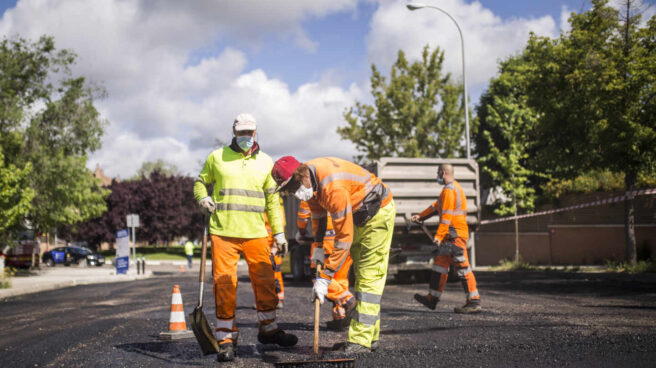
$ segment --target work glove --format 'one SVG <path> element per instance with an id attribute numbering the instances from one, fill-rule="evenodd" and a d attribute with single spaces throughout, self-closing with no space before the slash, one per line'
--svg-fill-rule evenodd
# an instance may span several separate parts
<path id="1" fill-rule="evenodd" d="M 419 215 L 414 215 L 412 216 L 411 217 L 411 221 L 416 223 L 420 222 L 420 218 Z"/>
<path id="2" fill-rule="evenodd" d="M 300 245 L 307 245 L 307 244 L 312 242 L 313 240 L 313 238 L 307 237 L 306 234 L 301 234 L 300 231 L 297 231 L 295 238 L 296 242 Z"/>
<path id="3" fill-rule="evenodd" d="M 431 253 L 433 256 L 446 255 L 450 254 L 451 249 L 448 242 L 444 241 L 440 242 L 439 240 L 435 239 L 433 243 L 435 247 Z"/>
<path id="4" fill-rule="evenodd" d="M 320 277 L 316 277 L 313 288 L 313 301 L 317 299 L 320 301 L 320 304 L 323 304 L 328 291 L 328 285 L 330 284 L 331 280 Z"/>
<path id="5" fill-rule="evenodd" d="M 213 213 L 216 209 L 216 204 L 215 204 L 210 196 L 206 196 L 199 201 L 200 206 L 205 209 L 210 213 Z"/>
<path id="6" fill-rule="evenodd" d="M 310 259 L 311 261 L 315 266 L 319 264 L 323 267 L 325 263 L 325 252 L 323 247 L 316 246 L 313 251 Z"/>
<path id="7" fill-rule="evenodd" d="M 277 255 L 281 256 L 282 257 L 287 254 L 288 248 L 288 243 L 283 232 L 274 235 L 274 240 L 275 246 L 278 250 Z"/>

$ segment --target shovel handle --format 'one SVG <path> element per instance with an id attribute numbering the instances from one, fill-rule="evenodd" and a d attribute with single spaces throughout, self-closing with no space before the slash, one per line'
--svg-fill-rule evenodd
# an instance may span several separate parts
<path id="1" fill-rule="evenodd" d="M 319 331 L 320 309 L 320 303 L 319 299 L 315 299 L 314 304 L 314 331 L 313 350 L 314 354 L 319 354 Z M 321 269 L 321 264 L 316 264 L 316 278 L 320 277 Z"/>
<path id="2" fill-rule="evenodd" d="M 204 216 L 204 225 L 202 241 L 201 260 L 199 281 L 201 284 L 205 282 L 206 257 L 207 249 L 207 244 L 208 222 L 208 217 L 206 213 Z"/>

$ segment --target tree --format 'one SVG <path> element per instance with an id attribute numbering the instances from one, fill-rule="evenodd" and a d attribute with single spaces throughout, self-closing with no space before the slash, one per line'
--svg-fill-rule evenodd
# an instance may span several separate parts
<path id="1" fill-rule="evenodd" d="M 36 42 L 29 42 L 22 39 L 3 39 L 0 43 L 0 57 L 2 67 L 0 77 L 0 145 L 5 160 L 4 165 L 9 170 L 13 167 L 25 168 L 20 175 L 16 172 L 16 178 L 24 178 L 18 184 L 27 196 L 32 196 L 29 206 L 23 205 L 21 213 L 27 217 L 36 231 L 49 231 L 59 225 L 70 224 L 100 215 L 105 209 L 104 198 L 107 194 L 86 167 L 87 155 L 100 147 L 104 124 L 93 104 L 94 97 L 102 95 L 102 91 L 89 89 L 83 78 L 71 76 L 70 66 L 74 64 L 76 56 L 72 51 L 55 49 L 53 38 L 44 36 Z"/>
<path id="2" fill-rule="evenodd" d="M 166 175 L 156 170 L 149 176 L 134 180 L 119 182 L 113 181 L 110 187 L 111 193 L 107 198 L 106 203 L 108 211 L 100 217 L 80 223 L 61 231 L 71 240 L 75 238 L 88 241 L 92 245 L 97 246 L 103 242 L 115 242 L 115 234 L 117 230 L 126 228 L 126 215 L 133 213 L 140 214 L 140 226 L 136 233 L 138 241 L 145 241 L 149 243 L 170 243 L 175 237 L 185 236 L 191 238 L 199 238 L 202 233 L 203 221 L 202 214 L 193 195 L 193 186 L 194 178 L 174 175 Z"/>
<path id="3" fill-rule="evenodd" d="M 166 162 L 162 159 L 158 159 L 157 161 L 153 162 L 147 161 L 143 163 L 141 167 L 137 172 L 136 176 L 132 179 L 137 179 L 143 177 L 149 177 L 153 172 L 158 171 L 162 174 L 169 176 L 176 175 L 180 175 L 180 171 L 174 164 Z"/>
<path id="4" fill-rule="evenodd" d="M 374 100 L 374 107 L 357 101 L 343 115 L 348 125 L 336 129 L 340 136 L 353 142 L 362 154 L 357 159 L 374 160 L 384 156 L 415 157 L 463 157 L 465 148 L 461 144 L 465 126 L 462 93 L 463 85 L 452 82 L 450 73 L 443 75 L 442 70 L 444 54 L 438 47 L 431 53 L 427 45 L 422 52 L 422 60 L 409 64 L 403 51 L 399 51 L 397 59 L 392 67 L 389 81 L 372 65 L 371 87 Z"/>
<path id="5" fill-rule="evenodd" d="M 621 12 L 609 6 L 607 0 L 592 0 L 592 9 L 582 14 L 572 14 L 570 18 L 571 30 L 554 40 L 532 35 L 525 52 L 532 64 L 527 83 L 527 95 L 529 104 L 540 112 L 539 128 L 537 132 L 536 160 L 544 172 L 563 178 L 572 178 L 591 170 L 623 172 L 626 190 L 634 190 L 639 175 L 656 175 L 656 90 L 656 18 L 652 17 L 642 29 L 639 25 L 641 16 L 637 12 L 639 3 L 629 0 L 624 2 Z M 635 263 L 637 259 L 634 225 L 634 201 L 630 199 L 625 202 L 625 228 L 628 262 Z"/>

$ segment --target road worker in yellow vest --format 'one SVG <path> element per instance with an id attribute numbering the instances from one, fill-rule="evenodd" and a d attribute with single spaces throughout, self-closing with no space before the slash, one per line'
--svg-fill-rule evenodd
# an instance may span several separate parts
<path id="1" fill-rule="evenodd" d="M 274 272 L 271 262 L 271 249 L 268 243 L 264 217 L 266 213 L 273 235 L 275 246 L 279 255 L 285 255 L 288 245 L 284 233 L 279 197 L 276 191 L 276 183 L 271 176 L 273 160 L 262 151 L 255 139 L 258 124 L 252 114 L 239 114 L 234 120 L 232 127 L 234 137 L 230 145 L 218 149 L 209 154 L 194 186 L 194 196 L 201 206 L 211 213 L 209 227 L 211 241 L 214 291 L 216 311 L 216 338 L 219 343 L 218 361 L 230 361 L 234 359 L 238 335 L 235 318 L 237 280 L 237 264 L 242 253 L 248 265 L 250 279 L 254 290 L 259 328 L 258 341 L 263 344 L 277 344 L 281 346 L 294 346 L 298 338 L 281 330 L 276 323 L 276 308 L 279 299 L 275 289 Z M 208 196 L 207 185 L 213 185 L 213 193 Z"/>

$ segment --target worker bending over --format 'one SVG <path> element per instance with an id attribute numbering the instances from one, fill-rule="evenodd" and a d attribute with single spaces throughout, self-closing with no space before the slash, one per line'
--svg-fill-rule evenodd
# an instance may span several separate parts
<path id="1" fill-rule="evenodd" d="M 324 258 L 324 252 L 314 252 L 312 259 L 313 263 L 323 265 L 323 269 L 319 277 L 314 280 L 313 297 L 323 303 L 328 292 L 328 287 L 336 274 L 342 270 L 350 252 L 354 262 L 355 280 L 356 311 L 350 323 L 347 342 L 340 350 L 348 355 L 373 351 L 378 347 L 380 328 L 380 303 L 386 279 L 389 254 L 395 219 L 395 207 L 390 189 L 377 177 L 356 164 L 341 159 L 329 157 L 313 159 L 301 165 L 294 157 L 285 156 L 274 163 L 272 175 L 280 190 L 287 194 L 292 194 L 302 201 L 315 201 L 318 205 L 313 215 L 322 218 L 330 214 L 335 232 L 334 247 L 328 258 Z M 323 235 L 321 231 L 317 231 L 319 236 Z"/>

